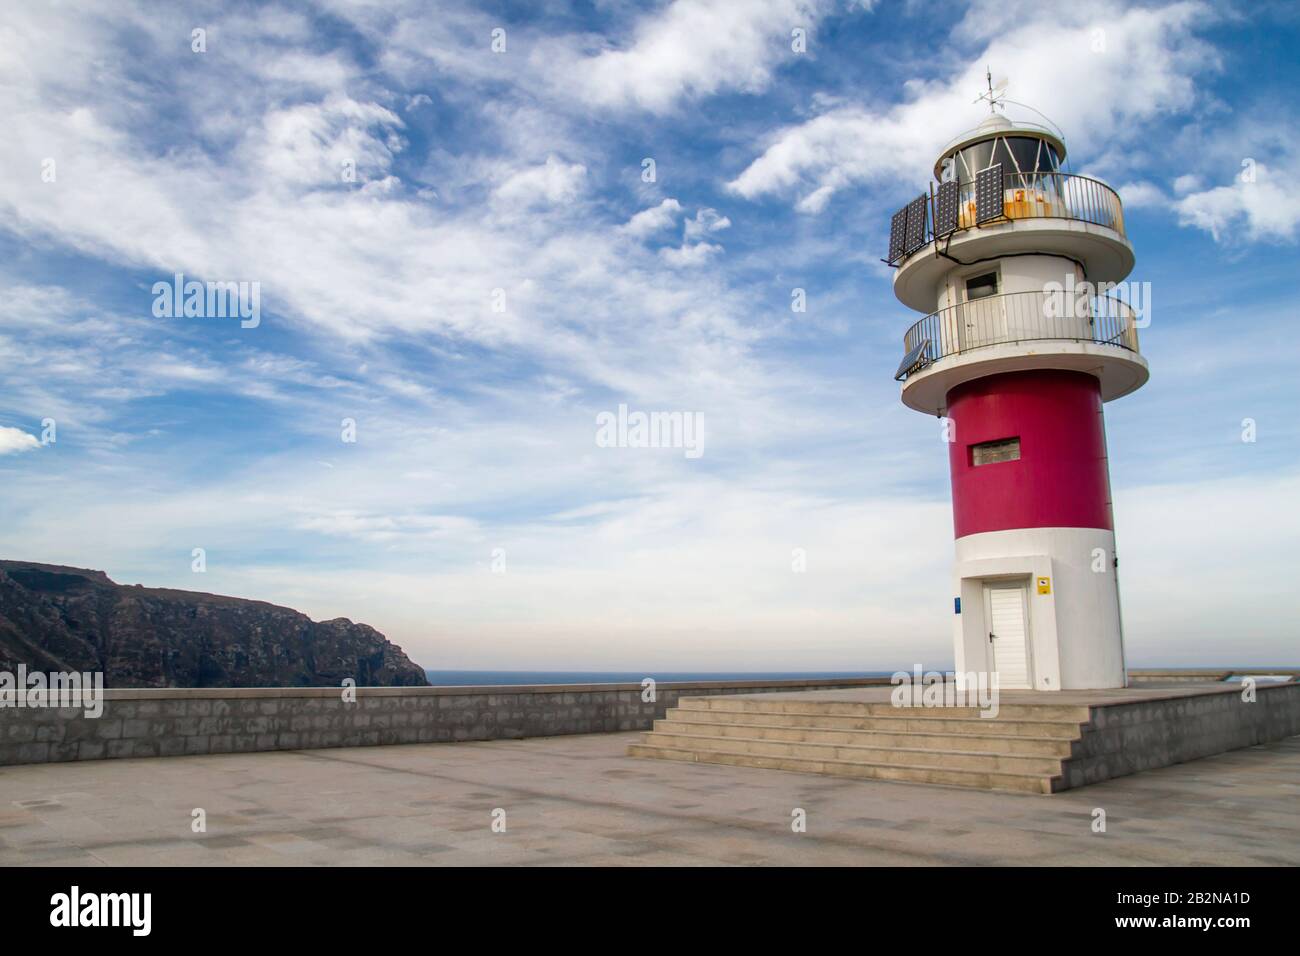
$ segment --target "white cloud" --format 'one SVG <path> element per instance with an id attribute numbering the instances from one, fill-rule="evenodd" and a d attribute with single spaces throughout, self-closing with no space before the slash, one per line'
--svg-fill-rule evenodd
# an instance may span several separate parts
<path id="1" fill-rule="evenodd" d="M 721 246 L 705 242 L 684 243 L 679 247 L 665 247 L 659 250 L 660 255 L 670 266 L 691 268 L 701 266 L 723 251 Z"/>
<path id="2" fill-rule="evenodd" d="M 836 192 L 852 184 L 884 181 L 923 184 L 941 147 L 965 127 L 974 127 L 984 116 L 970 101 L 985 84 L 985 63 L 995 63 L 1010 79 L 1010 96 L 1047 114 L 1063 127 L 1080 154 L 1142 143 L 1146 121 L 1164 112 L 1185 108 L 1194 101 L 1194 76 L 1215 67 L 1218 59 L 1192 35 L 1213 16 L 1203 3 L 1175 3 L 1158 8 L 1050 6 L 1034 3 L 978 3 L 960 27 L 973 41 L 986 44 L 958 73 L 941 80 L 915 80 L 905 85 L 910 97 L 903 104 L 886 109 L 843 104 L 777 134 L 759 156 L 727 185 L 744 198 L 794 194 L 797 209 L 812 213 L 821 211 Z M 1105 52 L 1092 52 L 1096 25 L 1105 24 Z"/>
<path id="3" fill-rule="evenodd" d="M 702 239 L 710 233 L 727 229 L 732 225 L 730 219 L 721 215 L 715 210 L 711 208 L 703 208 L 698 210 L 694 219 L 686 221 L 684 225 L 684 239 L 688 241 Z"/>
<path id="4" fill-rule="evenodd" d="M 392 112 L 373 103 L 362 103 L 343 96 L 331 95 L 321 102 L 301 104 L 269 112 L 264 119 L 261 133 L 247 140 L 244 152 L 271 182 L 338 187 L 352 181 L 361 183 L 384 178 L 391 166 L 393 155 L 403 147 L 393 131 L 402 127 L 402 121 Z M 345 179 L 345 170 L 350 170 L 356 179 Z"/>
<path id="5" fill-rule="evenodd" d="M 0 426 L 0 455 L 14 454 L 35 449 L 41 447 L 38 439 L 32 435 L 18 428 L 4 426 Z"/>
<path id="6" fill-rule="evenodd" d="M 1156 184 L 1146 181 L 1133 181 L 1117 187 L 1117 191 L 1121 197 L 1125 208 L 1157 208 L 1170 206 L 1170 199 Z"/>
<path id="7" fill-rule="evenodd" d="M 633 215 L 620 229 L 625 234 L 635 239 L 645 239 L 672 226 L 683 211 L 681 204 L 675 198 L 666 198 L 657 206 L 642 210 Z"/>
<path id="8" fill-rule="evenodd" d="M 666 112 L 683 99 L 708 96 L 727 91 L 758 92 L 768 87 L 774 72 L 794 58 L 790 45 L 791 31 L 797 27 L 809 28 L 828 4 L 825 0 L 752 0 L 739 4 L 718 4 L 703 0 L 674 0 L 665 7 L 645 14 L 635 28 L 633 41 L 624 49 L 612 49 L 560 66 L 563 85 L 588 101 L 603 106 L 636 107 L 657 113 Z"/>
<path id="9" fill-rule="evenodd" d="M 298 529 L 370 542 L 385 543 L 399 541 L 408 542 L 468 535 L 477 529 L 477 523 L 471 519 L 453 515 L 421 514 L 367 514 L 347 509 L 332 509 L 321 513 L 304 515 L 297 523 Z"/>
<path id="10" fill-rule="evenodd" d="M 823 208 L 833 192 L 850 182 L 877 177 L 891 170 L 900 175 L 916 175 L 915 165 L 919 162 L 924 172 L 928 145 L 936 139 L 930 128 L 909 130 L 907 121 L 896 119 L 888 130 L 882 131 L 880 118 L 859 107 L 840 107 L 800 125 L 783 131 L 765 151 L 728 185 L 731 190 L 751 200 L 770 193 L 783 193 L 802 186 L 808 190 L 800 200 L 802 211 L 818 212 Z"/>
<path id="11" fill-rule="evenodd" d="M 1216 242 L 1263 241 L 1294 241 L 1300 228 L 1300 187 L 1292 176 L 1275 177 L 1267 167 L 1256 165 L 1254 182 L 1244 182 L 1238 177 L 1232 184 L 1186 195 L 1174 203 L 1180 223 L 1202 229 L 1210 233 Z"/>
<path id="12" fill-rule="evenodd" d="M 731 227 L 730 220 L 711 208 L 700 208 L 692 219 L 687 219 L 683 225 L 683 240 L 678 248 L 666 247 L 659 249 L 659 256 L 672 267 L 679 268 L 695 268 L 703 265 L 724 251 L 722 246 L 706 241 L 709 235 Z"/>
<path id="13" fill-rule="evenodd" d="M 1130 660 L 1149 666 L 1179 659 L 1185 666 L 1217 666 L 1278 664 L 1290 658 L 1285 648 L 1295 647 L 1290 625 L 1300 613 L 1300 603 L 1294 583 L 1294 555 L 1300 546 L 1300 513 L 1293 505 L 1300 496 L 1300 475 L 1292 472 L 1273 476 L 1237 477 L 1186 484 L 1139 487 L 1117 494 L 1117 524 L 1124 561 L 1121 573 L 1125 619 L 1125 646 Z M 1231 514 L 1231 519 L 1207 523 L 1186 521 L 1186 515 Z M 1250 595 L 1250 613 L 1243 613 L 1239 602 L 1221 600 L 1224 594 Z"/>
<path id="14" fill-rule="evenodd" d="M 555 205 L 573 201 L 580 193 L 587 174 L 587 168 L 579 163 L 568 164 L 554 156 L 548 156 L 544 163 L 514 173 L 496 190 L 495 195 L 500 201 L 526 207 L 541 204 Z"/>

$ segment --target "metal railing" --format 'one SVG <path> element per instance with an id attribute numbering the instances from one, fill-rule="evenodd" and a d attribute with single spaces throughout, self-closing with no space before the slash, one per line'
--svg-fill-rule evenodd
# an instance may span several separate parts
<path id="1" fill-rule="evenodd" d="M 904 350 L 907 357 L 917 350 L 916 358 L 895 377 L 900 381 L 944 357 L 994 345 L 1036 341 L 1071 341 L 1114 346 L 1138 353 L 1138 316 L 1131 306 L 1114 296 L 1088 294 L 1070 290 L 1020 292 L 989 296 L 946 308 L 921 319 L 904 334 Z"/>
<path id="2" fill-rule="evenodd" d="M 1105 227 L 1126 236 L 1120 196 L 1110 186 L 1091 178 L 1064 173 L 1032 172 L 1003 175 L 1003 202 L 1001 215 L 982 222 L 978 220 L 975 182 L 961 183 L 958 188 L 955 229 L 945 228 L 936 234 L 938 198 L 933 185 L 926 202 L 923 237 L 925 243 L 974 228 L 991 226 L 1022 219 L 1070 219 Z M 893 264 L 920 250 L 919 245 L 887 261 Z"/>

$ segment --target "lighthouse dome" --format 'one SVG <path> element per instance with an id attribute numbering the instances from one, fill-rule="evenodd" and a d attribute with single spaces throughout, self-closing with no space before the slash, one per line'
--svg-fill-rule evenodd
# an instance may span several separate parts
<path id="1" fill-rule="evenodd" d="M 1055 173 L 1060 171 L 1066 152 L 1064 141 L 1057 133 L 1039 124 L 1012 120 L 1003 114 L 993 113 L 985 118 L 978 126 L 960 135 L 946 146 L 934 166 L 935 179 L 939 181 L 973 182 L 979 171 L 1000 163 L 1007 174 Z"/>

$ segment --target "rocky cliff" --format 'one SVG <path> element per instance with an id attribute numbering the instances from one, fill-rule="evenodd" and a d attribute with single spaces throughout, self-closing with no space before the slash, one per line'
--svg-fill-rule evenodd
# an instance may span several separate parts
<path id="1" fill-rule="evenodd" d="M 16 561 L 0 561 L 0 670 L 16 671 L 20 663 L 30 671 L 103 671 L 107 687 L 220 687 L 337 686 L 350 677 L 360 686 L 426 686 L 425 672 L 374 628 L 341 618 L 317 623 L 295 610 L 262 602 L 196 592 L 118 585 L 100 571 Z"/>

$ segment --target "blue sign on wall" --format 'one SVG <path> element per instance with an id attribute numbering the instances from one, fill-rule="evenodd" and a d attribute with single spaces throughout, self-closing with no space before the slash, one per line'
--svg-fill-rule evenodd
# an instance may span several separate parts
<path id="1" fill-rule="evenodd" d="M 954 597 L 954 614 L 961 614 L 961 597 Z"/>

